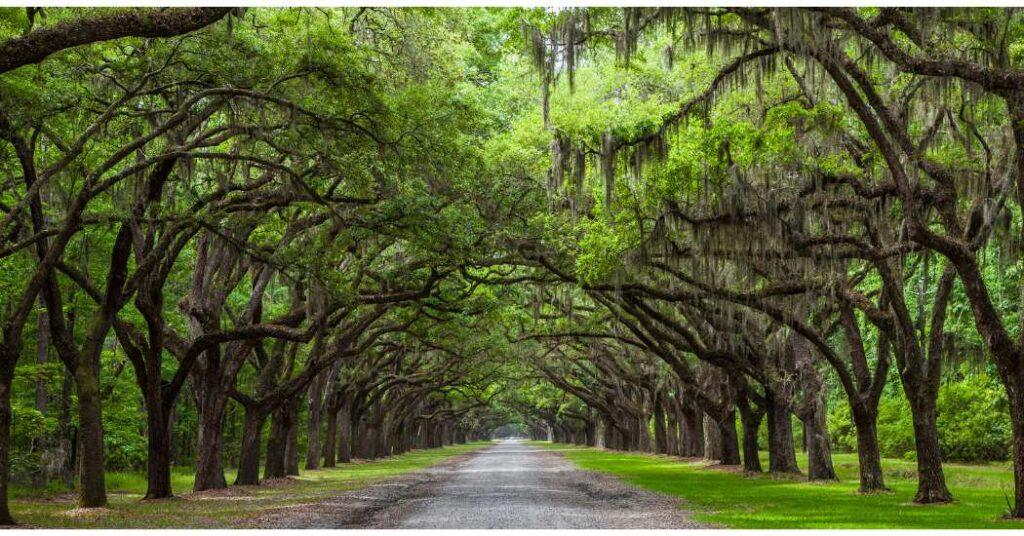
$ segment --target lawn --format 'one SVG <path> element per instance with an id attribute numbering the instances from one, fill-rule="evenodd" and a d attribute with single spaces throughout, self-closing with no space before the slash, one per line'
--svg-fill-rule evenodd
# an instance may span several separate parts
<path id="1" fill-rule="evenodd" d="M 946 505 L 916 505 L 911 502 L 916 489 L 915 464 L 910 461 L 883 459 L 886 484 L 893 489 L 891 493 L 864 495 L 857 493 L 857 462 L 855 454 L 834 454 L 834 463 L 841 480 L 837 483 L 811 483 L 795 478 L 775 478 L 766 474 L 750 476 L 728 470 L 709 468 L 702 462 L 649 454 L 630 453 L 542 442 L 538 444 L 559 452 L 584 469 L 610 473 L 642 488 L 683 498 L 694 512 L 695 519 L 723 527 L 752 529 L 813 528 L 821 529 L 846 528 L 987 528 L 1024 529 L 1024 522 L 1003 520 L 1013 493 L 1011 469 L 1008 462 L 988 465 L 968 465 L 946 464 L 945 474 L 956 502 Z M 806 467 L 806 457 L 800 457 L 801 467 Z M 762 453 L 764 466 L 767 467 L 766 453 Z"/>
<path id="2" fill-rule="evenodd" d="M 302 472 L 301 476 L 260 486 L 242 486 L 193 494 L 189 493 L 193 483 L 192 473 L 185 468 L 175 471 L 173 478 L 174 490 L 181 495 L 171 499 L 152 501 L 141 501 L 146 485 L 145 476 L 128 473 L 107 473 L 107 484 L 110 503 L 108 508 L 84 510 L 76 508 L 75 494 L 52 490 L 12 489 L 11 509 L 18 522 L 29 526 L 74 528 L 225 528 L 238 527 L 254 514 L 272 508 L 314 502 L 325 499 L 342 492 L 358 488 L 374 481 L 426 468 L 452 456 L 469 452 L 487 446 L 486 441 L 437 449 L 420 450 L 376 461 L 357 462 L 333 468 Z M 227 474 L 229 483 L 234 478 L 234 474 Z"/>

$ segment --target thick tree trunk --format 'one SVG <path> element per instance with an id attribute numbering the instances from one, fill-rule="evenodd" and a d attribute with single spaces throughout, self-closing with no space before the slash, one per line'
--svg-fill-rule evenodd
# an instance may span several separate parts
<path id="1" fill-rule="evenodd" d="M 717 423 L 720 432 L 721 448 L 721 464 L 726 465 L 740 465 L 741 462 L 739 444 L 736 425 L 736 412 L 734 410 L 727 413 L 726 417 Z"/>
<path id="2" fill-rule="evenodd" d="M 681 408 L 680 442 L 681 446 L 681 455 L 685 457 L 691 457 L 698 458 L 706 456 L 706 447 L 704 422 L 705 420 L 702 413 L 699 409 L 683 404 Z"/>
<path id="3" fill-rule="evenodd" d="M 202 392 L 199 398 L 198 412 L 199 424 L 197 443 L 194 491 L 223 488 L 227 487 L 223 466 L 223 428 L 226 399 L 220 392 L 214 391 Z"/>
<path id="4" fill-rule="evenodd" d="M 98 374 L 98 363 L 81 363 L 75 370 L 75 380 L 78 397 L 79 439 L 79 472 L 80 494 L 79 502 L 82 507 L 99 507 L 107 504 L 105 486 L 103 429 L 101 407 L 101 395 Z"/>
<path id="5" fill-rule="evenodd" d="M 705 414 L 703 418 L 703 429 L 704 433 L 703 437 L 704 445 L 703 443 L 704 458 L 713 461 L 720 461 L 722 458 L 722 444 L 721 431 L 717 424 L 710 416 Z"/>
<path id="6" fill-rule="evenodd" d="M 351 409 L 348 404 L 344 404 L 339 414 L 339 419 L 337 422 L 337 456 L 339 463 L 347 463 L 351 462 L 352 456 L 352 442 L 353 444 L 352 430 Z"/>
<path id="7" fill-rule="evenodd" d="M 671 456 L 677 456 L 680 454 L 679 447 L 679 430 L 678 421 L 674 418 L 673 413 L 669 410 L 666 425 L 666 444 L 667 454 Z"/>
<path id="8" fill-rule="evenodd" d="M 155 392 L 147 392 L 145 397 L 147 418 L 147 489 L 144 499 L 157 499 L 172 497 L 171 474 L 171 433 L 169 419 L 165 419 L 166 413 L 163 409 L 160 392 L 158 388 Z"/>
<path id="9" fill-rule="evenodd" d="M 918 488 L 913 502 L 923 504 L 952 502 L 952 496 L 946 484 L 942 468 L 942 459 L 938 435 L 936 405 L 936 398 L 925 393 L 910 398 L 918 469 Z"/>
<path id="10" fill-rule="evenodd" d="M 774 473 L 800 473 L 797 463 L 793 435 L 791 415 L 785 401 L 776 399 L 777 394 L 766 388 L 765 393 L 765 399 L 767 407 L 769 447 L 769 472 Z"/>
<path id="11" fill-rule="evenodd" d="M 280 408 L 272 413 L 270 432 L 268 439 L 264 475 L 264 479 L 281 478 L 285 476 L 285 450 L 287 438 L 286 424 L 284 414 L 286 409 Z"/>
<path id="12" fill-rule="evenodd" d="M 312 382 L 309 388 L 308 395 L 307 445 L 305 466 L 307 470 L 317 469 L 322 452 L 321 440 L 323 413 L 323 387 L 327 376 L 322 374 Z"/>
<path id="13" fill-rule="evenodd" d="M 654 399 L 653 410 L 653 415 L 655 439 L 655 449 L 658 454 L 668 454 L 669 450 L 668 447 L 667 432 L 665 418 L 665 413 L 662 400 L 662 396 L 659 392 Z"/>
<path id="14" fill-rule="evenodd" d="M 823 392 L 815 397 L 817 401 L 809 415 L 803 420 L 804 426 L 804 436 L 808 460 L 808 479 L 812 481 L 827 480 L 838 480 L 832 463 L 830 439 L 827 426 L 827 414 Z"/>
<path id="15" fill-rule="evenodd" d="M 236 478 L 234 485 L 259 485 L 259 475 L 262 441 L 262 432 L 266 418 L 266 413 L 254 408 L 246 407 L 244 412 L 239 463 Z"/>
<path id="16" fill-rule="evenodd" d="M 860 492 L 867 493 L 886 490 L 880 460 L 880 455 L 877 437 L 876 414 L 869 414 L 866 410 L 854 408 L 852 412 L 857 435 L 857 441 L 860 481 Z"/>
<path id="17" fill-rule="evenodd" d="M 324 468 L 335 467 L 336 461 L 336 444 L 338 424 L 340 419 L 344 418 L 341 414 L 342 412 L 335 410 L 329 408 L 326 414 L 327 425 L 324 444 L 323 442 L 321 454 Z"/>
<path id="18" fill-rule="evenodd" d="M 744 469 L 749 472 L 762 472 L 762 468 L 759 456 L 758 434 L 763 417 L 763 413 L 756 411 L 750 407 L 750 402 L 744 396 L 739 401 L 740 418 L 742 426 L 743 432 L 742 446 L 743 450 L 743 461 Z"/>
<path id="19" fill-rule="evenodd" d="M 299 476 L 299 404 L 298 400 L 293 400 L 288 406 L 288 419 L 286 423 L 285 467 L 285 474 L 288 476 Z"/>

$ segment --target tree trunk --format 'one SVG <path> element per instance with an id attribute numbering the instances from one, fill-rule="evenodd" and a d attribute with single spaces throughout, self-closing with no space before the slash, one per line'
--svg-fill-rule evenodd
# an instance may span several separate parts
<path id="1" fill-rule="evenodd" d="M 164 418 L 167 413 L 163 410 L 162 399 L 162 394 L 158 388 L 155 392 L 147 391 L 145 398 L 145 402 L 147 417 L 147 489 L 144 499 L 158 499 L 172 497 L 171 472 L 170 468 L 171 460 L 171 433 L 169 419 Z"/>
<path id="2" fill-rule="evenodd" d="M 75 367 L 75 380 L 78 397 L 79 439 L 79 469 L 80 497 L 79 502 L 82 507 L 99 507 L 107 504 L 105 488 L 103 430 L 101 407 L 101 395 L 98 374 L 98 363 L 84 362 Z"/>
<path id="3" fill-rule="evenodd" d="M 321 451 L 324 468 L 335 467 L 336 459 L 336 442 L 339 420 L 343 418 L 341 412 L 332 408 L 328 408 L 326 415 L 327 424 L 325 438 Z"/>
<path id="4" fill-rule="evenodd" d="M 816 395 L 816 402 L 810 413 L 803 418 L 804 428 L 804 437 L 808 459 L 808 480 L 814 481 L 825 480 L 838 480 L 832 463 L 830 439 L 827 426 L 827 415 L 824 391 Z"/>
<path id="5" fill-rule="evenodd" d="M 704 423 L 704 419 L 700 410 L 683 403 L 681 407 L 680 435 L 681 455 L 685 457 L 692 457 L 699 458 L 706 456 L 706 448 Z"/>
<path id="6" fill-rule="evenodd" d="M 655 438 L 655 449 L 658 454 L 668 454 L 667 434 L 665 418 L 665 413 L 663 405 L 661 393 L 657 393 L 654 399 L 653 408 L 653 415 Z"/>
<path id="7" fill-rule="evenodd" d="M 3 367 L 10 370 L 4 370 L 0 379 L 0 525 L 13 525 L 15 522 L 9 510 L 8 495 L 8 488 L 10 472 L 10 437 L 12 412 L 11 403 L 11 388 L 14 364 L 17 356 L 4 355 L 0 357 L 4 362 Z"/>
<path id="8" fill-rule="evenodd" d="M 866 409 L 853 407 L 852 413 L 857 435 L 857 443 L 860 478 L 860 492 L 866 493 L 886 490 L 880 460 L 880 455 L 877 437 L 877 428 L 876 424 L 877 414 L 869 413 Z"/>
<path id="9" fill-rule="evenodd" d="M 1011 514 L 1013 518 L 1024 518 L 1024 371 L 1018 368 L 1011 372 L 1002 374 L 1009 401 L 1013 446 L 1014 475 L 1015 491 L 1013 510 Z"/>
<path id="10" fill-rule="evenodd" d="M 49 336 L 49 323 L 45 313 L 39 312 L 37 316 L 37 334 L 36 363 L 44 366 L 48 360 Z M 47 409 L 47 400 L 46 383 L 41 375 L 35 382 L 35 409 L 45 416 Z M 46 434 L 33 438 L 32 445 L 34 451 L 41 452 L 48 449 L 53 442 Z M 33 473 L 33 486 L 40 487 L 45 485 L 50 475 L 48 473 L 44 464 L 40 464 L 39 470 Z M 45 300 L 39 299 L 40 306 L 45 306 Z"/>
<path id="11" fill-rule="evenodd" d="M 287 437 L 286 424 L 284 415 L 285 409 L 280 408 L 272 413 L 270 432 L 268 439 L 264 475 L 264 479 L 280 478 L 285 476 L 285 450 Z"/>
<path id="12" fill-rule="evenodd" d="M 765 389 L 765 399 L 767 407 L 769 447 L 769 472 L 774 473 L 799 473 L 793 437 L 792 422 L 787 401 L 777 400 L 777 394 L 769 389 Z"/>
<path id="13" fill-rule="evenodd" d="M 922 504 L 937 503 L 947 503 L 952 501 L 952 496 L 946 484 L 942 468 L 942 459 L 938 436 L 936 406 L 936 397 L 925 392 L 910 398 L 918 469 L 918 488 L 913 502 Z"/>
<path id="14" fill-rule="evenodd" d="M 223 428 L 226 397 L 218 391 L 210 389 L 204 389 L 199 396 L 199 403 L 197 408 L 199 424 L 197 441 L 194 491 L 223 488 L 227 487 L 223 466 Z"/>
<path id="15" fill-rule="evenodd" d="M 344 404 L 339 414 L 337 425 L 337 455 L 339 463 L 347 463 L 351 462 L 352 456 L 352 426 L 350 406 L 348 404 Z"/>
<path id="16" fill-rule="evenodd" d="M 288 476 L 299 476 L 299 428 L 298 424 L 299 418 L 299 402 L 296 398 L 288 406 L 286 426 L 285 465 L 285 474 Z"/>
<path id="17" fill-rule="evenodd" d="M 317 469 L 322 452 L 321 439 L 323 414 L 323 387 L 327 376 L 322 374 L 310 384 L 308 395 L 308 410 L 307 443 L 305 469 L 310 470 Z"/>
<path id="18" fill-rule="evenodd" d="M 721 431 L 717 424 L 709 415 L 705 414 L 703 418 L 704 444 L 703 449 L 705 459 L 713 461 L 720 461 L 722 458 L 722 448 Z"/>
<path id="19" fill-rule="evenodd" d="M 262 432 L 266 418 L 266 413 L 255 408 L 246 407 L 244 412 L 239 465 L 234 485 L 258 485 L 261 453 Z"/>
<path id="20" fill-rule="evenodd" d="M 734 410 L 727 413 L 725 418 L 717 423 L 720 431 L 721 447 L 721 463 L 724 465 L 740 465 L 741 461 L 736 425 L 736 412 Z"/>
<path id="21" fill-rule="evenodd" d="M 759 454 L 758 435 L 760 426 L 763 419 L 763 413 L 752 408 L 750 403 L 746 396 L 741 396 L 739 402 L 740 418 L 743 431 L 742 447 L 743 449 L 743 461 L 744 469 L 749 472 L 762 472 L 762 467 L 760 461 Z"/>

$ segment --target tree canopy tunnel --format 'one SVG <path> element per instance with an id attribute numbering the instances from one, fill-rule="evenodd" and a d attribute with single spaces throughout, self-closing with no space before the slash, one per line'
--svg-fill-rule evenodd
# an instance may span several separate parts
<path id="1" fill-rule="evenodd" d="M 195 491 L 245 484 L 350 462 L 489 437 L 508 424 L 533 439 L 669 454 L 818 480 L 835 480 L 832 449 L 856 450 L 862 492 L 885 490 L 882 455 L 916 459 L 919 503 L 950 502 L 943 462 L 1012 460 L 1016 487 L 1010 515 L 1024 518 L 1024 225 L 1024 12 L 1007 8 L 529 8 L 412 9 L 320 8 L 0 8 L 0 523 L 11 524 L 8 485 L 72 484 L 84 508 L 106 504 L 108 470 L 145 472 L 148 499 L 172 496 L 172 466 L 194 471 Z"/>

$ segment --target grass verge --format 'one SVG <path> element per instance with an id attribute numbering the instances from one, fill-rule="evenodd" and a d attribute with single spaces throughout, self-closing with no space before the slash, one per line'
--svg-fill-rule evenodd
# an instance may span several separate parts
<path id="1" fill-rule="evenodd" d="M 917 487 L 915 462 L 890 459 L 882 460 L 886 483 L 892 489 L 891 493 L 864 495 L 858 493 L 856 454 L 835 454 L 833 460 L 841 481 L 836 483 L 810 483 L 798 477 L 774 477 L 766 474 L 754 475 L 707 467 L 705 463 L 658 455 L 620 452 L 601 449 L 537 442 L 559 452 L 582 468 L 613 474 L 625 481 L 645 489 L 683 498 L 688 502 L 696 520 L 730 528 L 777 529 L 899 528 L 904 529 L 944 528 L 985 528 L 1024 529 L 1024 522 L 1003 519 L 1013 492 L 1010 463 L 979 465 L 946 464 L 945 475 L 956 502 L 944 505 L 917 505 L 911 502 Z M 801 467 L 806 467 L 806 457 L 798 456 Z M 767 467 L 766 452 L 762 464 Z"/>
<path id="2" fill-rule="evenodd" d="M 240 486 L 198 493 L 187 493 L 192 488 L 193 476 L 184 470 L 175 471 L 173 478 L 174 489 L 180 496 L 166 500 L 140 501 L 145 491 L 145 476 L 125 473 L 108 473 L 107 482 L 110 507 L 99 509 L 78 509 L 74 493 L 47 493 L 42 497 L 31 495 L 31 489 L 12 489 L 11 509 L 18 522 L 29 526 L 61 528 L 231 528 L 257 513 L 272 508 L 316 502 L 379 480 L 426 468 L 452 456 L 466 453 L 488 446 L 487 441 L 427 450 L 420 450 L 376 461 L 359 461 L 334 468 L 303 472 L 301 476 L 272 481 L 259 486 Z M 227 475 L 229 483 L 234 475 Z"/>

